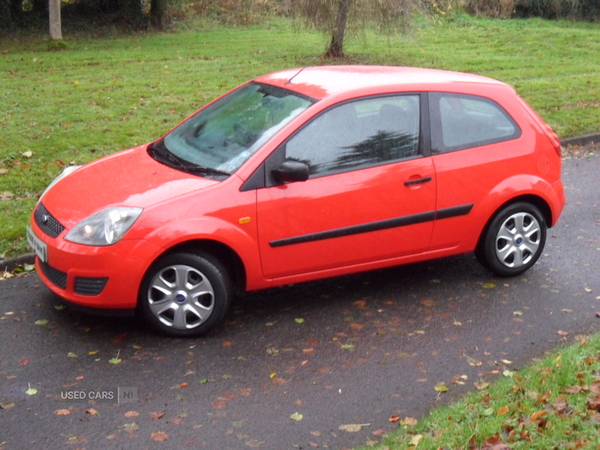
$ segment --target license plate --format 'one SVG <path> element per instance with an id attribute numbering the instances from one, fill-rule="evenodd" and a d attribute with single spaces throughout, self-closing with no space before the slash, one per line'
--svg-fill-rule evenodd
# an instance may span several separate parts
<path id="1" fill-rule="evenodd" d="M 27 226 L 27 239 L 28 243 L 35 253 L 40 259 L 43 263 L 47 261 L 47 245 L 40 239 L 36 236 L 30 226 Z"/>

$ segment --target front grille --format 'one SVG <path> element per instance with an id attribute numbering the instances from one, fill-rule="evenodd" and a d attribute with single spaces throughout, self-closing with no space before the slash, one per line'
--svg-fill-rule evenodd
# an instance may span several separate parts
<path id="1" fill-rule="evenodd" d="M 48 263 L 40 261 L 40 267 L 44 275 L 55 285 L 61 289 L 65 290 L 67 286 L 67 273 L 63 272 L 52 267 Z"/>
<path id="2" fill-rule="evenodd" d="M 107 283 L 108 278 L 75 277 L 75 283 L 74 290 L 76 294 L 91 296 L 99 295 L 103 290 Z"/>
<path id="3" fill-rule="evenodd" d="M 55 238 L 61 234 L 65 227 L 49 213 L 41 202 L 36 209 L 34 213 L 34 218 L 36 223 L 40 229 L 50 237 Z"/>

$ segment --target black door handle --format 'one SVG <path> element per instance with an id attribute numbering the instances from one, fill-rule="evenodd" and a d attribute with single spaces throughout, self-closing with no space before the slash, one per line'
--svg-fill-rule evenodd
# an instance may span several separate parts
<path id="1" fill-rule="evenodd" d="M 426 177 L 422 178 L 413 180 L 409 180 L 404 182 L 404 185 L 408 187 L 429 182 L 432 180 L 432 177 Z"/>

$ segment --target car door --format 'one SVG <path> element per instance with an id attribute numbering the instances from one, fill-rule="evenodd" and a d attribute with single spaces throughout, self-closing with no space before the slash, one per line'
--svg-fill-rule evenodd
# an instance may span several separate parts
<path id="1" fill-rule="evenodd" d="M 265 165 L 267 186 L 257 191 L 258 232 L 262 266 L 265 277 L 271 279 L 358 265 L 426 251 L 431 237 L 435 212 L 435 178 L 431 157 L 422 157 L 420 147 L 420 95 L 412 94 L 368 98 L 345 103 L 328 109 L 298 131 L 270 156 Z M 307 166 L 309 174 L 307 181 L 281 182 L 273 178 L 273 170 L 285 161 Z"/>

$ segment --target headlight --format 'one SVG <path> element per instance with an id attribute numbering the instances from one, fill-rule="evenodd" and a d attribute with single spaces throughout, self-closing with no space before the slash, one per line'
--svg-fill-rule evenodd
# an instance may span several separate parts
<path id="1" fill-rule="evenodd" d="M 129 207 L 113 207 L 98 212 L 85 219 L 77 225 L 66 235 L 65 239 L 71 242 L 85 245 L 98 246 L 107 246 L 117 243 L 131 227 L 143 211 L 141 208 Z"/>

